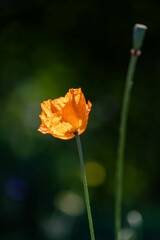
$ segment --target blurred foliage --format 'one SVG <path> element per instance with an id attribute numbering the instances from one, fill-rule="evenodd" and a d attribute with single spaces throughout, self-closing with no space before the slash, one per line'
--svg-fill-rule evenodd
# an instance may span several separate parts
<path id="1" fill-rule="evenodd" d="M 140 212 L 143 218 L 143 240 L 160 239 L 160 203 L 159 184 L 160 152 L 159 148 L 160 136 L 159 124 L 160 120 L 159 108 L 160 104 L 160 50 L 159 46 L 160 38 L 160 2 L 155 0 L 125 1 L 79 0 L 75 1 L 27 0 L 22 1 L 14 0 L 0 0 L 0 17 L 1 21 L 0 32 L 1 59 L 0 70 L 1 93 L 0 144 L 1 155 L 0 168 L 1 172 L 0 177 L 0 238 L 5 240 L 32 239 L 54 240 L 89 239 L 88 224 L 83 205 L 83 192 L 76 146 L 74 139 L 69 141 L 62 141 L 36 132 L 39 125 L 40 102 L 62 96 L 71 88 L 82 87 L 87 99 L 91 99 L 93 105 L 87 130 L 82 136 L 82 141 L 90 182 L 90 191 L 96 238 L 101 239 L 113 239 L 114 227 L 114 183 L 119 121 L 125 78 L 128 64 L 131 41 L 132 28 L 135 23 L 143 23 L 149 27 L 137 68 L 129 113 L 124 179 L 123 217 L 125 226 L 126 213 L 134 209 Z M 70 209 L 70 203 L 75 212 L 64 212 L 64 208 Z M 100 178 L 101 182 L 97 184 L 96 178 Z M 77 208 L 83 210 L 77 212 Z"/>

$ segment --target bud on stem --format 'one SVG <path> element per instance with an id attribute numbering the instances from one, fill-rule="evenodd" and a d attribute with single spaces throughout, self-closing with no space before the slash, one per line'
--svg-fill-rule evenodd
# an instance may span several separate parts
<path id="1" fill-rule="evenodd" d="M 144 38 L 147 28 L 147 26 L 140 24 L 135 24 L 133 30 L 133 49 L 136 50 L 140 50 L 142 46 Z"/>

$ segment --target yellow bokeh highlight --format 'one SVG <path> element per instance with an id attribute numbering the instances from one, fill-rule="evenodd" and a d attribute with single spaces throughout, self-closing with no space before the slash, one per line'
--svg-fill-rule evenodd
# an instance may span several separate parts
<path id="1" fill-rule="evenodd" d="M 54 201 L 54 205 L 60 210 L 64 213 L 71 216 L 77 216 L 82 214 L 85 210 L 85 208 L 83 200 L 79 195 L 73 192 L 68 191 L 61 191 L 57 196 Z"/>
<path id="2" fill-rule="evenodd" d="M 106 171 L 104 167 L 100 164 L 98 162 L 92 161 L 88 161 L 90 162 L 86 162 L 85 166 L 87 178 L 88 186 L 93 187 L 95 187 L 103 184 L 106 178 Z"/>

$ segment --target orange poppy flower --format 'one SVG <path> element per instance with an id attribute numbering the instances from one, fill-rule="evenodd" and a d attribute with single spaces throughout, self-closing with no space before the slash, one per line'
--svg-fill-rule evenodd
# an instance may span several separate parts
<path id="1" fill-rule="evenodd" d="M 62 97 L 52 100 L 48 100 L 41 103 L 42 112 L 41 113 L 39 117 L 40 117 L 42 123 L 41 124 L 38 130 L 39 131 L 44 134 L 50 134 L 55 137 L 58 138 L 66 140 L 70 139 L 75 137 L 75 132 L 78 132 L 79 135 L 84 132 L 87 126 L 89 114 L 92 105 L 90 101 L 86 102 L 84 95 L 81 90 L 81 88 L 73 89 L 74 88 L 68 90 L 70 91 L 64 96 L 66 97 Z"/>

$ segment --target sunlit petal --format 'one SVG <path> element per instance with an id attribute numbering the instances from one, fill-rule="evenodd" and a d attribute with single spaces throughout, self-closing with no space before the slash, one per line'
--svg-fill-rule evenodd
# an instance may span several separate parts
<path id="1" fill-rule="evenodd" d="M 42 112 L 40 113 L 41 124 L 38 130 L 39 131 L 44 134 L 50 134 L 55 137 L 58 138 L 63 139 L 65 140 L 70 139 L 75 137 L 75 132 L 79 132 L 77 133 L 80 134 L 84 132 L 87 126 L 89 114 L 92 105 L 90 101 L 86 102 L 84 95 L 81 90 L 81 88 L 73 89 L 74 88 L 68 90 L 70 91 L 64 96 L 66 97 L 62 97 L 52 100 L 50 99 L 41 103 Z"/>

